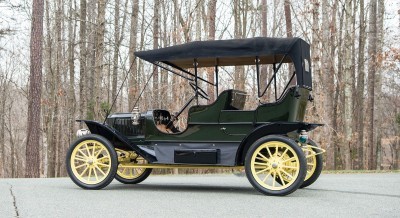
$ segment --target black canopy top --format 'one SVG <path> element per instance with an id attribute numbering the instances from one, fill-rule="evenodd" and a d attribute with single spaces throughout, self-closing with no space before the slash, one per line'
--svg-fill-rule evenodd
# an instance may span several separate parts
<path id="1" fill-rule="evenodd" d="M 196 41 L 164 48 L 145 51 L 135 52 L 136 56 L 151 63 L 161 62 L 178 69 L 186 69 L 194 67 L 195 60 L 198 68 L 204 67 L 225 66 L 255 65 L 257 56 L 260 64 L 264 64 L 285 63 L 293 62 L 296 72 L 298 85 L 305 86 L 311 88 L 310 45 L 300 38 L 279 38 L 257 37 L 257 38 L 223 40 L 205 41 Z"/>

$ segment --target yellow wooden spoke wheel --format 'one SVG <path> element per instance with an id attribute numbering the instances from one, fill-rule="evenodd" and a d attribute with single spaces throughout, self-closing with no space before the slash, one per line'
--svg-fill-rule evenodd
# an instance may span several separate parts
<path id="1" fill-rule="evenodd" d="M 256 141 L 250 148 L 246 156 L 245 164 L 246 174 L 251 184 L 259 191 L 268 195 L 287 195 L 298 189 L 303 182 L 306 175 L 306 161 L 303 153 L 300 147 L 293 141 L 288 138 L 281 136 L 267 136 Z"/>
<path id="2" fill-rule="evenodd" d="M 77 139 L 71 146 L 67 154 L 67 171 L 71 179 L 78 185 L 83 188 L 92 189 L 99 189 L 108 185 L 112 180 L 115 174 L 117 161 L 115 152 L 110 142 L 103 137 L 96 135 L 87 135 Z"/>
<path id="3" fill-rule="evenodd" d="M 119 149 L 116 149 L 119 161 L 117 172 L 115 176 L 115 179 L 122 183 L 127 184 L 136 184 L 141 182 L 147 178 L 150 174 L 152 170 L 151 168 L 138 168 L 134 167 L 135 165 L 140 164 L 147 164 L 148 162 L 142 157 L 133 152 L 130 152 Z"/>
<path id="4" fill-rule="evenodd" d="M 317 180 L 321 173 L 323 166 L 323 159 L 320 149 L 319 151 L 319 146 L 314 142 L 311 140 L 309 140 L 306 146 L 303 146 L 303 151 L 305 155 L 307 164 L 307 172 L 306 177 L 303 183 L 300 187 L 301 188 L 307 187 L 308 186 L 312 184 Z"/>
<path id="5" fill-rule="evenodd" d="M 303 188 L 308 186 L 315 182 L 321 173 L 323 164 L 322 156 L 318 150 L 318 146 L 312 141 L 310 139 L 306 146 L 302 146 L 302 148 L 307 164 L 307 171 L 306 176 L 303 183 L 299 188 Z M 290 181 L 290 178 L 286 176 L 283 176 L 283 181 L 286 182 Z M 283 184 L 280 178 L 276 177 L 275 179 L 279 184 Z M 286 163 L 286 164 L 290 166 L 290 163 Z M 300 144 L 297 145 L 301 146 Z"/>

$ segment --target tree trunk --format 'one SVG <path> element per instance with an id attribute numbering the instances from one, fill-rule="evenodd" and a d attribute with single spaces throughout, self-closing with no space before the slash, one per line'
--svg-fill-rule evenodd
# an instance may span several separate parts
<path id="1" fill-rule="evenodd" d="M 344 113 L 344 142 L 343 146 L 344 158 L 345 169 L 350 171 L 351 167 L 351 156 L 350 151 L 351 153 L 352 135 L 352 108 L 353 110 L 352 104 L 353 100 L 351 90 L 352 92 L 352 86 L 353 82 L 352 77 L 352 65 L 351 58 L 352 36 L 351 37 L 352 29 L 351 23 L 352 19 L 352 0 L 346 0 L 345 7 L 345 15 L 346 17 L 344 27 L 345 31 L 344 42 L 344 73 L 343 71 L 344 77 L 344 100 L 343 105 Z"/>
<path id="2" fill-rule="evenodd" d="M 322 1 L 321 10 L 322 8 L 322 23 L 321 27 L 322 33 L 322 42 L 328 46 L 322 46 L 321 55 L 321 67 L 322 83 L 326 89 L 322 94 L 323 105 L 324 109 L 323 116 L 326 121 L 326 127 L 324 127 L 323 133 L 325 137 L 325 140 L 322 140 L 322 147 L 326 148 L 327 151 L 326 156 L 326 161 L 327 169 L 334 169 L 333 163 L 334 157 L 333 159 L 334 149 L 333 138 L 332 123 L 333 115 L 332 111 L 333 107 L 334 96 L 333 77 L 334 72 L 331 71 L 333 64 L 331 60 L 335 56 L 332 56 L 330 49 L 334 49 L 334 40 L 331 40 L 330 31 L 334 32 L 335 24 L 329 21 L 329 15 L 337 12 L 334 5 L 331 13 L 328 9 L 327 1 Z"/>
<path id="3" fill-rule="evenodd" d="M 160 4 L 160 0 L 155 0 L 154 3 L 154 10 L 153 29 L 153 49 L 158 49 L 159 47 L 159 37 L 160 39 L 159 23 L 160 11 L 159 13 Z M 153 108 L 160 108 L 161 104 L 160 105 L 159 94 L 159 76 L 158 67 L 154 65 L 153 66 L 153 74 L 154 72 L 153 79 Z"/>
<path id="4" fill-rule="evenodd" d="M 207 13 L 208 15 L 208 40 L 215 40 L 215 34 L 216 28 L 215 24 L 216 14 L 216 8 L 217 0 L 209 0 L 208 3 Z M 207 87 L 207 91 L 209 95 L 210 99 L 209 99 L 208 103 L 210 103 L 214 102 L 216 97 L 215 86 L 209 85 Z M 218 82 L 219 81 L 215 81 L 215 70 L 211 68 L 210 67 L 207 71 L 207 79 L 212 83 Z"/>
<path id="5" fill-rule="evenodd" d="M 287 37 L 293 37 L 292 24 L 292 20 L 291 11 L 290 6 L 291 8 L 291 4 L 290 0 L 285 0 L 284 3 L 284 10 L 286 26 L 286 33 Z M 290 64 L 287 77 L 290 78 L 292 75 L 294 71 L 294 67 L 291 65 Z M 297 78 L 295 76 L 292 81 L 291 80 L 290 85 L 296 85 Z M 316 17 L 318 17 L 318 11 L 315 7 L 313 10 L 313 18 L 316 14 Z M 315 2 L 313 7 L 317 6 L 317 8 L 319 7 L 319 3 Z M 310 51 L 313 53 L 318 52 L 315 50 Z M 313 63 L 316 64 L 316 62 Z M 314 29 L 313 32 L 314 34 Z"/>
<path id="6" fill-rule="evenodd" d="M 382 55 L 383 55 L 384 31 L 384 26 L 383 22 L 385 9 L 384 0 L 379 0 L 377 7 L 377 22 L 376 26 L 377 30 L 377 44 L 376 73 L 375 77 L 376 81 L 375 86 L 375 96 L 376 102 L 375 107 L 376 115 L 374 120 L 376 128 L 375 127 L 376 141 L 375 163 L 374 169 L 380 170 L 382 162 L 382 144 L 383 130 L 381 127 L 383 123 L 384 115 L 383 111 L 384 111 L 383 105 L 382 80 L 381 72 L 383 59 Z"/>
<path id="7" fill-rule="evenodd" d="M 114 50 L 113 55 L 113 64 L 112 83 L 112 94 L 111 101 L 114 101 L 115 98 L 117 93 L 117 89 L 118 71 L 118 59 L 119 55 L 120 39 L 120 23 L 119 25 L 120 14 L 119 9 L 120 11 L 120 0 L 115 0 L 114 15 L 114 37 L 115 45 L 113 46 Z"/>
<path id="8" fill-rule="evenodd" d="M 368 40 L 368 57 L 370 57 L 368 64 L 368 92 L 367 113 L 368 121 L 369 119 L 367 130 L 368 128 L 367 134 L 368 154 L 368 169 L 374 169 L 374 151 L 375 143 L 374 132 L 375 124 L 374 119 L 375 113 L 374 109 L 375 101 L 375 84 L 376 64 L 377 42 L 377 32 L 376 28 L 377 10 L 377 4 L 376 0 L 371 0 L 370 3 L 369 29 Z"/>
<path id="9" fill-rule="evenodd" d="M 1 113 L 0 120 L 0 178 L 4 178 L 5 176 L 5 165 L 6 167 L 5 158 L 5 122 L 6 96 L 7 94 L 6 89 L 7 87 L 6 82 L 7 76 L 6 74 L 5 78 L 0 78 L 0 115 Z"/>
<path id="10" fill-rule="evenodd" d="M 86 39 L 87 41 L 86 32 L 86 27 L 87 29 L 86 20 L 87 11 L 86 6 L 86 0 L 80 0 L 80 13 L 79 17 L 80 21 L 79 38 L 79 63 L 80 61 L 79 70 L 80 79 L 79 82 L 79 118 L 81 119 L 85 119 L 87 115 L 87 90 L 86 88 L 88 84 L 87 78 L 87 74 L 88 72 L 86 66 L 87 66 L 87 62 Z"/>
<path id="11" fill-rule="evenodd" d="M 292 24 L 291 15 L 290 4 L 291 6 L 290 0 L 285 0 L 284 3 L 285 23 L 286 21 L 286 33 L 287 37 L 293 37 L 292 28 Z M 313 2 L 315 8 L 315 4 L 320 4 L 316 2 Z"/>
<path id="12" fill-rule="evenodd" d="M 106 0 L 98 0 L 98 11 L 96 23 L 96 32 L 95 63 L 94 87 L 92 87 L 94 91 L 94 117 L 96 120 L 101 118 L 101 105 L 102 100 L 101 95 L 101 79 L 103 74 L 104 58 L 104 53 L 105 45 L 104 47 L 105 28 L 105 24 Z"/>
<path id="13" fill-rule="evenodd" d="M 56 177 L 57 157 L 57 150 L 59 146 L 58 140 L 59 138 L 58 134 L 59 130 L 58 125 L 60 121 L 59 118 L 59 108 L 60 94 L 59 96 L 60 85 L 62 53 L 61 42 L 62 44 L 61 33 L 61 25 L 62 13 L 61 9 L 62 5 L 62 1 L 58 0 L 56 4 L 54 1 L 54 5 L 56 9 L 55 13 L 55 34 L 57 39 L 56 48 L 56 57 L 55 59 L 56 63 L 54 72 L 51 75 L 52 78 L 51 81 L 52 82 L 50 95 L 51 101 L 51 105 L 50 110 L 51 114 L 50 129 L 49 128 L 50 134 L 47 152 L 48 168 L 47 177 Z"/>
<path id="14" fill-rule="evenodd" d="M 364 0 L 360 0 L 359 4 L 360 10 L 359 18 L 360 26 L 359 30 L 358 53 L 358 68 L 357 70 L 358 74 L 357 81 L 356 96 L 354 108 L 355 112 L 355 117 L 357 137 L 356 144 L 357 149 L 356 154 L 356 169 L 363 169 L 364 167 L 364 117 L 364 94 L 365 74 L 364 70 L 365 70 L 364 64 L 365 60 L 364 56 L 365 48 L 366 28 L 365 24 L 364 7 Z"/>
<path id="15" fill-rule="evenodd" d="M 33 0 L 31 29 L 30 52 L 30 74 L 28 106 L 28 124 L 27 133 L 26 156 L 26 165 L 25 176 L 29 178 L 39 177 L 40 175 L 39 145 L 40 135 L 40 127 L 41 101 L 42 75 L 42 50 L 43 26 L 44 0 Z"/>
<path id="16" fill-rule="evenodd" d="M 137 71 L 137 63 L 133 63 L 135 60 L 134 51 L 135 53 L 137 45 L 138 23 L 139 5 L 139 1 L 137 0 L 133 0 L 132 5 L 132 12 L 130 28 L 130 32 L 129 53 L 129 65 L 132 66 L 131 69 L 129 79 L 130 77 L 129 84 L 128 99 L 129 109 L 132 110 L 136 99 L 139 86 L 138 82 Z"/>
<path id="17" fill-rule="evenodd" d="M 247 9 L 248 4 L 247 0 L 238 0 L 233 3 L 234 4 L 233 13 L 235 23 L 234 24 L 234 37 L 235 39 L 239 39 L 245 37 L 247 20 L 246 21 L 248 7 Z M 242 66 L 235 66 L 234 79 L 234 88 L 238 90 L 242 90 L 245 91 L 245 87 L 244 86 L 245 82 L 244 73 L 244 67 Z"/>

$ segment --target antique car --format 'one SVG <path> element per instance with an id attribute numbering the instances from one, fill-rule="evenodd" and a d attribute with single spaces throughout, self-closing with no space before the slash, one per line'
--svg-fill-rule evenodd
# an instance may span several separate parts
<path id="1" fill-rule="evenodd" d="M 275 38 L 257 37 L 257 38 L 192 42 L 185 44 L 145 51 L 135 52 L 136 57 L 162 68 L 164 72 L 185 78 L 193 90 L 192 97 L 176 113 L 163 109 L 157 109 L 141 112 L 136 106 L 131 112 L 110 114 L 104 121 L 78 120 L 86 124 L 88 130 L 79 130 L 77 139 L 71 145 L 67 153 L 66 164 L 68 173 L 73 182 L 85 189 L 100 189 L 106 187 L 114 179 L 126 184 L 137 184 L 146 179 L 154 168 L 242 168 L 253 187 L 260 192 L 267 195 L 287 195 L 316 181 L 322 170 L 322 156 L 323 150 L 308 138 L 308 133 L 322 124 L 304 122 L 308 102 L 313 100 L 311 95 L 312 87 L 312 78 L 310 62 L 310 45 L 300 38 Z M 218 94 L 221 69 L 227 71 L 239 66 L 247 66 L 255 72 L 257 96 L 251 96 L 243 90 L 226 89 Z M 215 83 L 201 77 L 198 71 L 202 68 L 212 69 Z M 256 107 L 251 110 L 245 110 L 246 98 L 250 96 L 259 99 Z M 185 129 L 177 128 L 176 122 L 185 110 L 187 113 L 187 124 Z M 209 99 L 209 95 L 216 95 L 216 101 L 207 105 L 199 103 L 199 98 Z M 215 93 L 208 93 L 202 89 L 200 83 L 215 87 Z M 271 103 L 261 101 L 268 94 L 275 97 Z M 286 78 L 284 86 L 279 84 L 278 78 Z M 284 64 L 287 73 L 281 73 Z M 162 93 L 159 99 L 163 99 Z"/>

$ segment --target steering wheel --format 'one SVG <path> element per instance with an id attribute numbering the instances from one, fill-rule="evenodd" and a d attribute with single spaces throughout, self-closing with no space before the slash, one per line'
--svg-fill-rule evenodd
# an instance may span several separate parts
<path id="1" fill-rule="evenodd" d="M 207 100 L 210 100 L 210 98 L 206 92 L 198 86 L 197 87 L 194 83 L 190 82 L 189 83 L 190 85 L 193 90 L 203 98 Z"/>

